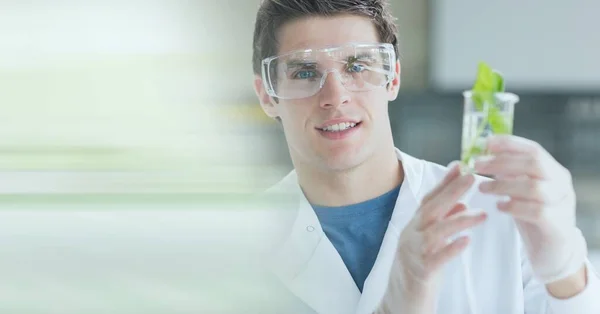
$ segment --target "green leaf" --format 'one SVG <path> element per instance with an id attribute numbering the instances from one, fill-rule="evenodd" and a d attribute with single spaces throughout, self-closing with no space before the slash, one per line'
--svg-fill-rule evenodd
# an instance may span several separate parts
<path id="1" fill-rule="evenodd" d="M 475 103 L 476 108 L 480 111 L 484 111 L 484 102 L 493 103 L 493 93 L 497 91 L 497 87 L 499 86 L 498 79 L 498 75 L 494 72 L 492 68 L 483 62 L 479 62 L 478 69 L 475 83 L 472 89 L 473 95 L 473 99 Z M 501 79 L 502 83 L 504 81 Z"/>
<path id="2" fill-rule="evenodd" d="M 486 151 L 484 149 L 478 146 L 474 145 L 468 149 L 468 151 L 463 154 L 462 162 L 466 164 L 472 157 L 473 156 L 477 156 L 482 154 Z"/>
<path id="3" fill-rule="evenodd" d="M 490 107 L 490 111 L 488 113 L 488 122 L 494 134 L 512 134 L 512 121 L 507 121 L 504 116 L 500 114 L 498 108 L 494 107 Z"/>
<path id="4" fill-rule="evenodd" d="M 493 91 L 496 87 L 496 77 L 491 67 L 489 67 L 485 62 L 480 62 L 478 66 L 478 71 L 476 81 L 473 90 L 478 91 L 488 92 Z"/>
<path id="5" fill-rule="evenodd" d="M 505 90 L 505 85 L 504 80 L 500 72 L 494 71 L 493 72 L 495 79 L 496 83 L 496 87 L 495 91 L 498 92 L 504 92 Z"/>
<path id="6" fill-rule="evenodd" d="M 494 106 L 494 93 L 505 92 L 505 81 L 500 72 L 492 69 L 489 65 L 484 62 L 479 62 L 476 81 L 472 89 L 474 102 L 477 110 L 481 111 L 485 111 L 486 107 L 485 104 L 488 104 L 487 109 L 488 119 L 487 119 L 493 132 L 497 134 L 508 134 L 512 133 L 512 123 L 508 123 L 500 113 L 498 108 Z"/>

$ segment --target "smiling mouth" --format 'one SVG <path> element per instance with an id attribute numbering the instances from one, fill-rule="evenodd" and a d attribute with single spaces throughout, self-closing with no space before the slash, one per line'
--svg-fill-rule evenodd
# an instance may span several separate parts
<path id="1" fill-rule="evenodd" d="M 316 128 L 319 130 L 329 132 L 339 132 L 351 129 L 359 125 L 360 125 L 361 122 L 356 123 L 350 122 L 343 122 L 341 123 L 333 124 L 323 128 Z"/>

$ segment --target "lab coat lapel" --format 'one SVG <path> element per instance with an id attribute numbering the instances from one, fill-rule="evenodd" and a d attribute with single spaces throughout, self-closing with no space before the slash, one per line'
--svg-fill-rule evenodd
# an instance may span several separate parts
<path id="1" fill-rule="evenodd" d="M 376 309 L 386 290 L 392 264 L 396 253 L 397 247 L 401 232 L 412 218 L 418 208 L 421 197 L 421 188 L 424 169 L 424 164 L 423 162 L 397 150 L 397 155 L 402 164 L 404 171 L 404 177 L 391 219 L 387 229 L 375 263 L 370 273 L 365 282 L 362 295 L 358 304 L 356 313 L 371 313 Z"/>
<path id="2" fill-rule="evenodd" d="M 402 161 L 405 177 L 400 190 L 392 217 L 385 234 L 377 259 L 364 285 L 362 296 L 339 254 L 323 232 L 317 217 L 301 190 L 294 172 L 285 179 L 286 185 L 292 189 L 297 198 L 297 215 L 288 237 L 276 253 L 273 264 L 274 271 L 288 288 L 298 297 L 318 313 L 344 314 L 353 313 L 372 313 L 385 292 L 400 233 L 413 216 L 419 204 L 424 163 L 396 149 L 398 159 Z"/>
<path id="3" fill-rule="evenodd" d="M 344 314 L 353 313 L 360 298 L 360 293 L 338 252 L 323 232 L 317 217 L 312 208 L 295 182 L 294 183 L 297 187 L 296 194 L 298 198 L 298 211 L 289 236 L 275 256 L 273 266 L 274 271 L 282 281 L 294 294 L 318 313 Z M 294 175 L 290 180 L 296 180 Z"/>

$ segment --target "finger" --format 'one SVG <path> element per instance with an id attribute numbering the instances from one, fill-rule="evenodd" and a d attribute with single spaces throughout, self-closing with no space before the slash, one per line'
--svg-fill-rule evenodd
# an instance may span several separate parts
<path id="1" fill-rule="evenodd" d="M 444 217 L 445 218 L 447 218 L 458 214 L 465 211 L 466 209 L 466 205 L 461 203 L 457 203 Z"/>
<path id="2" fill-rule="evenodd" d="M 437 221 L 441 217 L 445 216 L 454 206 L 462 196 L 474 183 L 474 176 L 470 174 L 464 176 L 460 176 L 441 189 L 439 193 L 435 195 L 426 203 L 422 205 L 422 214 L 421 229 L 422 229 Z"/>
<path id="3" fill-rule="evenodd" d="M 492 175 L 498 177 L 512 177 L 527 176 L 538 179 L 544 179 L 545 177 L 541 166 L 536 157 L 532 155 L 512 153 L 502 153 L 492 157 L 475 161 L 475 169 L 478 174 L 485 175 Z"/>
<path id="4" fill-rule="evenodd" d="M 535 222 L 539 221 L 542 217 L 543 213 L 543 204 L 536 202 L 524 200 L 512 200 L 508 201 L 502 201 L 497 203 L 497 208 L 501 211 L 509 214 L 515 218 L 521 220 L 529 222 Z"/>
<path id="5" fill-rule="evenodd" d="M 456 256 L 465 249 L 469 242 L 469 237 L 464 236 L 457 239 L 425 260 L 424 264 L 425 270 L 429 273 L 434 272 L 439 269 L 442 265 L 446 264 L 448 261 Z"/>
<path id="6" fill-rule="evenodd" d="M 481 224 L 487 219 L 487 215 L 485 212 L 481 212 L 474 215 L 459 215 L 454 218 L 441 221 L 424 232 L 424 237 L 425 255 L 433 254 L 447 244 L 448 238 L 459 233 L 460 232 L 471 228 Z"/>
<path id="7" fill-rule="evenodd" d="M 479 185 L 479 189 L 482 193 L 496 195 L 509 196 L 513 199 L 518 199 L 532 201 L 541 203 L 545 201 L 541 189 L 542 185 L 540 181 L 529 178 L 503 178 L 501 179 L 484 182 Z"/>
<path id="8" fill-rule="evenodd" d="M 422 203 L 428 202 L 429 200 L 439 193 L 441 189 L 442 189 L 459 176 L 460 172 L 460 164 L 456 161 L 449 164 L 447 173 L 439 184 L 423 198 Z"/>
<path id="9" fill-rule="evenodd" d="M 534 180 L 529 178 L 520 177 L 516 178 L 504 178 L 494 181 L 485 182 L 480 184 L 479 189 L 482 193 L 511 197 L 511 199 L 534 202 L 542 204 L 555 204 L 561 201 L 568 196 L 571 191 L 560 186 L 559 186 L 554 182 L 542 180 Z"/>
<path id="10" fill-rule="evenodd" d="M 540 152 L 541 146 L 536 142 L 525 138 L 512 135 L 494 135 L 488 140 L 487 147 L 488 151 L 495 155 L 495 154 L 506 153 L 513 153 L 530 154 L 534 155 Z"/>

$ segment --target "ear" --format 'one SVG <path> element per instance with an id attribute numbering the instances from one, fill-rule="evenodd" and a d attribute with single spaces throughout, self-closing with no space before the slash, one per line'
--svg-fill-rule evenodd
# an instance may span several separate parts
<path id="1" fill-rule="evenodd" d="M 388 90 L 388 100 L 391 101 L 395 100 L 397 98 L 401 83 L 401 65 L 399 60 L 396 60 L 395 69 L 395 76 L 393 80 L 389 85 Z"/>
<path id="2" fill-rule="evenodd" d="M 274 119 L 278 117 L 277 110 L 272 101 L 272 99 L 267 93 L 264 87 L 262 77 L 256 74 L 254 81 L 254 86 L 255 92 L 258 98 L 259 98 L 260 104 L 262 108 L 266 115 Z"/>

